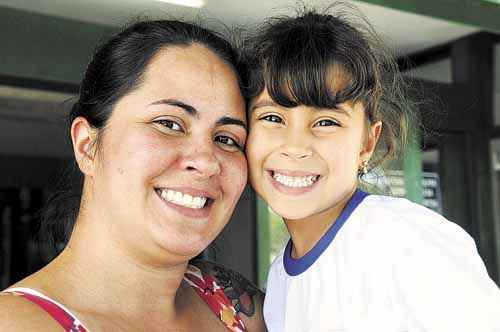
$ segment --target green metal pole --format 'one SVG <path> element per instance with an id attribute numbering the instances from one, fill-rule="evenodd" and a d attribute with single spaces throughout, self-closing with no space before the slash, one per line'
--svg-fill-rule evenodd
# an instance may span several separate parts
<path id="1" fill-rule="evenodd" d="M 257 232 L 258 236 L 257 240 L 258 252 L 258 268 L 257 272 L 258 278 L 258 286 L 262 288 L 264 287 L 266 283 L 268 270 L 270 265 L 270 219 L 268 207 L 266 203 L 259 197 L 257 197 Z"/>
<path id="2" fill-rule="evenodd" d="M 406 197 L 413 202 L 421 204 L 423 200 L 422 189 L 422 153 L 420 145 L 420 134 L 416 128 L 409 140 L 404 156 L 403 163 Z"/>

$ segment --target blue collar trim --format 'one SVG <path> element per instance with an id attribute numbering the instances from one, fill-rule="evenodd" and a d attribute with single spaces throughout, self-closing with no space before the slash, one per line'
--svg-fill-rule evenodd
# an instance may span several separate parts
<path id="1" fill-rule="evenodd" d="M 338 232 L 352 213 L 368 194 L 358 189 L 357 189 L 334 223 L 321 238 L 310 251 L 308 251 L 305 255 L 298 259 L 294 259 L 291 255 L 292 243 L 291 238 L 288 242 L 284 251 L 283 260 L 284 268 L 288 275 L 293 276 L 297 276 L 305 271 L 316 261 L 332 242 Z"/>

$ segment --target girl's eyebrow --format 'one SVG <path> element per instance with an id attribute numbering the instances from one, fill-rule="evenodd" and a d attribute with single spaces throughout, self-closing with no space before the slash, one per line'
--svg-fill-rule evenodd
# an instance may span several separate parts
<path id="1" fill-rule="evenodd" d="M 253 105 L 252 104 L 251 110 L 253 110 L 257 108 L 269 106 L 278 107 L 280 106 L 276 103 L 274 101 L 265 99 L 258 102 Z"/>
<path id="2" fill-rule="evenodd" d="M 338 107 L 332 108 L 318 108 L 317 111 L 319 112 L 324 111 L 322 112 L 327 112 L 331 111 L 339 113 L 344 115 L 350 118 L 351 116 L 350 111 L 346 110 L 344 106 L 340 105 Z M 274 107 L 282 107 L 273 101 L 265 99 L 258 102 L 253 105 L 252 104 L 251 111 L 252 111 L 258 108 L 263 107 L 269 106 Z"/>
<path id="3" fill-rule="evenodd" d="M 352 113 L 345 109 L 345 107 L 339 106 L 340 107 L 330 108 L 318 109 L 318 112 L 322 112 L 320 111 L 327 112 L 334 112 L 342 114 L 350 118 Z"/>

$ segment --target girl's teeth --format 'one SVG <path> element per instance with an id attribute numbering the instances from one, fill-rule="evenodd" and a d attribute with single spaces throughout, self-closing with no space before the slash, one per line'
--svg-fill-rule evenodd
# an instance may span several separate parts
<path id="1" fill-rule="evenodd" d="M 203 208 L 207 200 L 207 197 L 193 197 L 190 195 L 175 191 L 168 189 L 170 190 L 161 190 L 161 197 L 165 200 L 175 204 L 195 209 L 199 209 Z"/>
<path id="2" fill-rule="evenodd" d="M 276 173 L 273 176 L 276 181 L 286 186 L 293 187 L 307 187 L 312 185 L 317 180 L 317 176 L 294 177 L 292 177 Z"/>
<path id="3" fill-rule="evenodd" d="M 172 190 L 168 190 L 167 192 L 166 199 L 169 201 L 173 200 L 175 194 L 174 193 Z M 162 192 L 163 193 L 165 193 L 164 189 Z M 164 196 L 163 198 L 165 198 Z"/>

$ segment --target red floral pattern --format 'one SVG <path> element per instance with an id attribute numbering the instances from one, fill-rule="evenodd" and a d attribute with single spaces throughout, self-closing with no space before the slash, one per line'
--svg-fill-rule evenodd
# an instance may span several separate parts
<path id="1" fill-rule="evenodd" d="M 245 332 L 246 330 L 243 322 L 239 316 L 231 302 L 225 294 L 223 289 L 219 286 L 214 278 L 209 275 L 204 275 L 200 269 L 193 265 L 189 265 L 184 277 L 184 278 L 194 289 L 197 293 L 207 304 L 213 312 L 217 315 L 230 331 L 237 332 Z"/>

